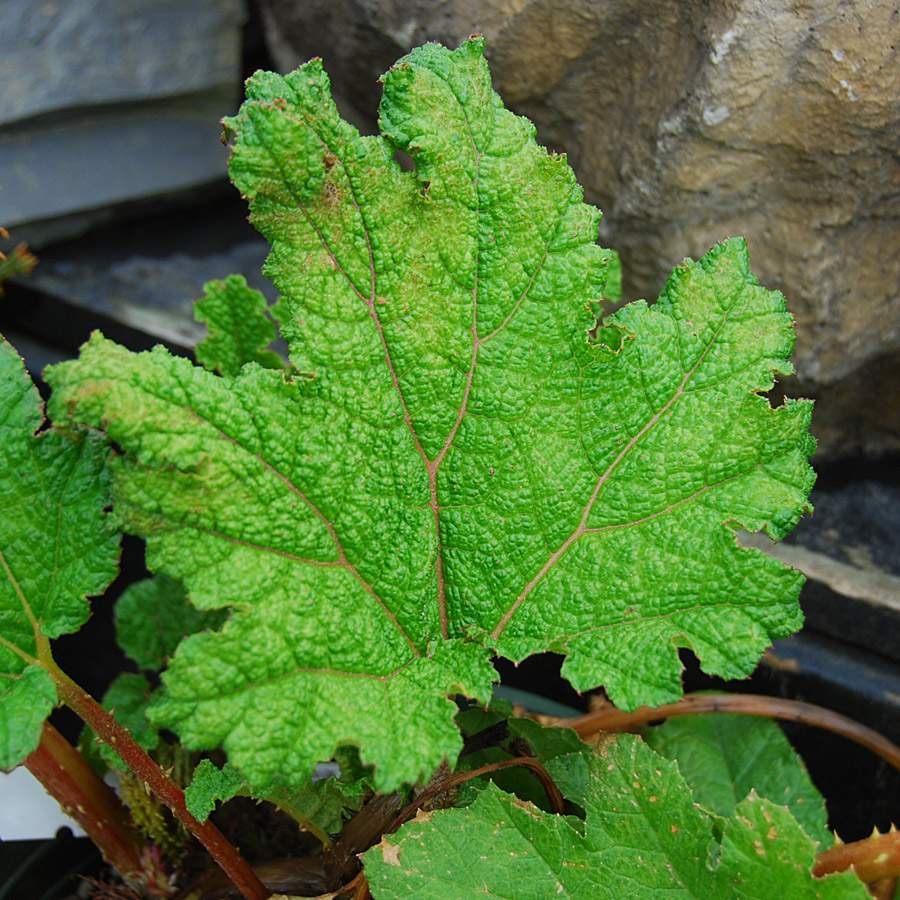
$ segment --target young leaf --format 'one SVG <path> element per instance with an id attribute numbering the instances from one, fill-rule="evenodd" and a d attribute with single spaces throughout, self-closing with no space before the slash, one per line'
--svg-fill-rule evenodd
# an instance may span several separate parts
<path id="1" fill-rule="evenodd" d="M 219 769 L 210 759 L 202 759 L 196 768 L 190 784 L 185 790 L 185 798 L 188 811 L 200 821 L 205 821 L 215 808 L 217 802 L 223 802 L 231 799 L 240 793 L 246 783 L 234 767 L 227 765 Z"/>
<path id="2" fill-rule="evenodd" d="M 712 821 L 692 801 L 691 794 L 674 763 L 656 755 L 637 739 L 625 735 L 594 752 L 583 834 L 568 818 L 544 813 L 490 785 L 470 807 L 425 813 L 364 855 L 365 869 L 375 900 L 414 896 L 423 900 L 473 900 L 487 896 L 519 900 L 541 897 L 600 900 L 619 900 L 626 897 L 706 900 L 789 897 L 793 900 L 862 900 L 868 896 L 861 882 L 850 874 L 813 879 L 814 845 L 786 809 L 752 795 L 740 803 L 726 825 L 721 847 L 715 843 Z"/>
<path id="3" fill-rule="evenodd" d="M 804 765 L 774 720 L 735 715 L 700 715 L 668 720 L 659 726 L 645 729 L 644 739 L 653 750 L 670 759 L 677 760 L 679 769 L 693 792 L 695 801 L 723 818 L 732 816 L 738 803 L 748 797 L 752 791 L 776 804 L 786 806 L 811 839 L 824 847 L 830 846 L 833 838 L 827 827 L 827 815 L 823 799 L 812 783 Z"/>
<path id="4" fill-rule="evenodd" d="M 466 771 L 509 758 L 517 743 L 522 751 L 541 762 L 552 778 L 563 797 L 583 807 L 589 779 L 589 759 L 591 747 L 580 739 L 572 729 L 553 726 L 543 726 L 532 719 L 512 716 L 511 707 L 504 701 L 495 699 L 487 709 L 473 708 L 458 714 L 457 721 L 464 735 L 470 735 L 501 722 L 505 723 L 507 736 L 503 741 L 469 753 L 461 758 L 460 767 Z M 546 801 L 545 792 L 531 772 L 517 766 L 491 773 L 491 779 L 503 789 L 544 808 Z M 502 745 L 510 745 L 510 750 L 501 749 Z M 466 784 L 474 788 L 473 781 Z"/>
<path id="5" fill-rule="evenodd" d="M 0 338 L 0 510 L 0 674 L 0 769 L 10 769 L 23 761 L 39 742 L 42 722 L 56 703 L 56 690 L 44 666 L 49 660 L 49 639 L 78 629 L 90 615 L 86 596 L 102 593 L 117 573 L 118 536 L 106 527 L 104 508 L 109 502 L 109 480 L 105 467 L 107 448 L 102 436 L 79 429 L 70 437 L 53 428 L 38 432 L 44 423 L 41 399 L 14 348 Z"/>
<path id="6" fill-rule="evenodd" d="M 185 635 L 207 629 L 218 629 L 227 617 L 223 611 L 202 611 L 190 604 L 182 584 L 177 580 L 163 574 L 129 585 L 116 602 L 115 615 L 117 638 L 122 649 L 143 669 L 156 671 L 162 669 Z"/>
<path id="7" fill-rule="evenodd" d="M 9 278 L 29 274 L 39 260 L 29 251 L 24 243 L 19 243 L 8 256 L 0 252 L 0 297 L 4 296 L 3 282 Z M 0 238 L 6 239 L 10 236 L 5 229 L 0 226 Z"/>
<path id="8" fill-rule="evenodd" d="M 267 315 L 267 301 L 262 293 L 248 286 L 244 276 L 232 275 L 223 280 L 214 280 L 204 284 L 204 297 L 195 303 L 194 311 L 196 320 L 207 324 L 211 335 L 199 343 L 195 350 L 198 362 L 211 371 L 216 370 L 227 377 L 236 375 L 244 363 L 252 361 L 269 368 L 282 368 L 282 362 L 276 352 L 266 349 L 275 339 L 275 327 Z"/>
<path id="9" fill-rule="evenodd" d="M 225 802 L 238 795 L 251 796 L 258 800 L 267 800 L 295 819 L 302 828 L 315 834 L 325 844 L 330 845 L 329 834 L 341 831 L 344 810 L 358 810 L 362 802 L 358 784 L 345 785 L 333 776 L 313 781 L 296 790 L 288 790 L 278 787 L 266 795 L 255 794 L 235 768 L 228 763 L 221 770 L 208 759 L 203 759 L 195 770 L 191 783 L 184 792 L 188 811 L 201 821 L 206 820 L 218 802 Z"/>
<path id="10" fill-rule="evenodd" d="M 605 683 L 618 705 L 658 704 L 680 695 L 678 645 L 693 648 L 708 671 L 732 677 L 748 673 L 769 641 L 797 628 L 800 575 L 734 540 L 736 527 L 783 536 L 807 507 L 810 403 L 801 400 L 773 410 L 762 396 L 776 372 L 790 372 L 791 322 L 780 294 L 763 291 L 749 271 L 744 242 L 734 239 L 676 270 L 656 307 L 627 306 L 590 340 L 613 255 L 595 245 L 599 212 L 586 205 L 566 160 L 538 148 L 531 124 L 507 111 L 492 90 L 480 39 L 451 52 L 435 44 L 414 51 L 385 75 L 380 137 L 362 137 L 339 117 L 318 60 L 286 76 L 260 72 L 248 82 L 248 100 L 225 127 L 234 140 L 229 171 L 273 247 L 266 268 L 283 298 L 275 310 L 301 380 L 249 363 L 233 379 L 217 378 L 161 351 L 134 356 L 95 335 L 78 360 L 50 371 L 58 411 L 106 429 L 127 454 L 117 465 L 117 515 L 126 528 L 146 537 L 151 565 L 181 579 L 200 608 L 234 607 L 221 633 L 190 636 L 174 656 L 155 718 L 197 749 L 225 746 L 230 760 L 260 792 L 278 776 L 301 782 L 342 743 L 357 743 L 383 789 L 418 778 L 460 750 L 449 692 L 488 699 L 493 651 L 515 659 L 549 648 L 568 654 L 565 672 L 578 689 Z M 404 173 L 393 159 L 397 148 L 412 154 L 417 172 Z"/>

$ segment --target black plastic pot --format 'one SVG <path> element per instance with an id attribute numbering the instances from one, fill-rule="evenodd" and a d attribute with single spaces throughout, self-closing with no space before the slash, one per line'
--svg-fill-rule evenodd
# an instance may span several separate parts
<path id="1" fill-rule="evenodd" d="M 97 875 L 102 867 L 102 857 L 90 838 L 74 837 L 68 828 L 61 828 L 53 839 L 12 841 L 0 842 L 0 900 L 67 900 L 84 897 L 85 877 Z"/>

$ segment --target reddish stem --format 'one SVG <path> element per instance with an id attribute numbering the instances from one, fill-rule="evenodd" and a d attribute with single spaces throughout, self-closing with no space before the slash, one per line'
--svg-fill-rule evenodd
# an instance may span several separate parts
<path id="1" fill-rule="evenodd" d="M 642 707 L 632 712 L 624 712 L 611 707 L 573 718 L 559 720 L 555 725 L 572 728 L 583 738 L 601 731 L 614 732 L 632 730 L 647 722 L 679 716 L 708 713 L 733 713 L 801 722 L 840 734 L 870 749 L 896 768 L 900 769 L 900 748 L 879 733 L 850 718 L 816 705 L 800 701 L 749 694 L 692 694 L 675 703 L 654 708 Z"/>
<path id="2" fill-rule="evenodd" d="M 101 780 L 76 748 L 69 744 L 49 722 L 44 722 L 39 747 L 26 758 L 25 766 L 59 803 L 64 812 L 76 821 L 101 850 L 106 860 L 126 879 L 140 872 L 142 842 L 133 828 L 127 811 L 111 787 Z"/>
<path id="3" fill-rule="evenodd" d="M 149 756 L 131 736 L 130 732 L 119 724 L 105 709 L 66 675 L 51 658 L 43 658 L 42 662 L 55 682 L 60 698 L 90 726 L 100 738 L 112 748 L 135 775 L 142 780 L 203 845 L 212 857 L 247 900 L 266 900 L 272 894 L 211 821 L 200 822 L 188 812 L 183 791 Z"/>
<path id="4" fill-rule="evenodd" d="M 535 758 L 521 756 L 484 765 L 470 771 L 449 775 L 436 781 L 425 789 L 400 811 L 388 830 L 394 831 L 407 821 L 431 798 L 477 777 L 506 768 L 515 767 L 524 767 L 529 769 L 538 779 L 544 788 L 551 806 L 556 814 L 564 814 L 564 800 L 560 791 L 553 779 L 544 766 Z"/>
<path id="5" fill-rule="evenodd" d="M 869 883 L 900 875 L 900 832 L 893 831 L 882 835 L 875 835 L 866 839 L 846 844 L 840 844 L 817 854 L 813 872 L 813 876 L 820 877 L 831 873 L 845 871 L 852 866 L 855 872 L 862 881 Z"/>

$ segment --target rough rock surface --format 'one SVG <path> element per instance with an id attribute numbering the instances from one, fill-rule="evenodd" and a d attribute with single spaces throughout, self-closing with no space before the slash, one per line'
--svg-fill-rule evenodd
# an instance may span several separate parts
<path id="1" fill-rule="evenodd" d="M 314 55 L 321 56 L 352 118 L 373 128 L 379 74 L 410 48 L 429 39 L 455 46 L 472 32 L 484 33 L 497 89 L 511 108 L 535 121 L 541 142 L 567 152 L 589 199 L 605 211 L 601 239 L 623 253 L 626 297 L 656 296 L 670 267 L 686 256 L 698 256 L 725 235 L 746 234 L 755 271 L 766 286 L 783 290 L 797 319 L 796 376 L 785 387 L 790 394 L 804 393 L 820 400 L 816 424 L 823 455 L 900 451 L 900 52 L 900 4 L 862 0 L 606 0 L 447 0 L 440 2 L 385 0 L 261 0 L 270 48 L 284 71 Z"/>

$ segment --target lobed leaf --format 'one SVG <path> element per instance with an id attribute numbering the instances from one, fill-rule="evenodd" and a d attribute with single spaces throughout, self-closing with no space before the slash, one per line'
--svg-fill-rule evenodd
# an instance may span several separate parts
<path id="1" fill-rule="evenodd" d="M 122 649 L 141 669 L 156 671 L 161 670 L 186 635 L 206 629 L 215 629 L 223 624 L 227 614 L 220 610 L 205 611 L 199 610 L 189 602 L 183 586 L 179 581 L 162 574 L 130 584 L 115 603 L 115 615 L 117 639 Z"/>
<path id="2" fill-rule="evenodd" d="M 9 769 L 20 763 L 39 744 L 41 724 L 56 703 L 56 690 L 44 666 L 49 639 L 77 630 L 91 614 L 85 597 L 102 593 L 117 573 L 118 536 L 106 526 L 104 508 L 109 502 L 109 478 L 105 468 L 106 444 L 101 435 L 77 428 L 70 437 L 54 428 L 40 430 L 44 424 L 42 402 L 16 351 L 0 338 L 0 510 L 0 662 L 0 769 Z"/>
<path id="3" fill-rule="evenodd" d="M 191 782 L 184 791 L 187 811 L 200 821 L 205 821 L 218 803 L 228 801 L 245 789 L 245 782 L 238 772 L 232 766 L 226 765 L 220 768 L 208 759 L 203 759 L 195 768 Z"/>
<path id="4" fill-rule="evenodd" d="M 591 784 L 585 801 L 587 817 L 582 831 L 570 818 L 551 815 L 489 786 L 470 807 L 423 814 L 364 854 L 365 871 L 375 900 L 415 896 L 419 900 L 467 900 L 488 897 L 523 900 L 540 897 L 587 898 L 664 898 L 668 900 L 789 897 L 795 900 L 822 898 L 862 900 L 869 895 L 851 872 L 816 880 L 810 873 L 816 849 L 788 810 L 752 794 L 738 805 L 726 824 L 720 846 L 715 839 L 712 820 L 692 803 L 691 793 L 673 762 L 656 755 L 638 739 L 624 735 L 598 748 L 591 760 Z"/>
<path id="5" fill-rule="evenodd" d="M 273 244 L 266 268 L 282 297 L 275 310 L 298 378 L 248 362 L 233 378 L 219 378 L 161 350 L 135 356 L 94 335 L 79 360 L 50 370 L 58 412 L 105 429 L 126 453 L 116 464 L 116 515 L 124 527 L 147 538 L 150 565 L 182 580 L 199 608 L 233 610 L 222 632 L 188 637 L 173 658 L 154 717 L 196 749 L 223 746 L 249 783 L 261 791 L 278 776 L 301 782 L 340 745 L 357 745 L 384 789 L 422 777 L 460 749 L 449 693 L 489 698 L 492 651 L 516 660 L 547 648 L 567 654 L 564 672 L 579 690 L 604 683 L 617 705 L 660 704 L 680 695 L 678 646 L 692 647 L 707 670 L 731 678 L 749 673 L 767 643 L 798 628 L 800 574 L 736 542 L 737 527 L 782 537 L 807 509 L 810 402 L 793 400 L 774 410 L 763 397 L 776 372 L 789 372 L 793 335 L 782 295 L 762 289 L 750 272 L 744 242 L 733 239 L 675 270 L 658 303 L 626 306 L 591 338 L 600 297 L 617 286 L 618 260 L 595 244 L 599 212 L 586 205 L 567 161 L 538 147 L 531 123 L 508 112 L 493 92 L 480 38 L 453 51 L 431 44 L 410 53 L 385 75 L 380 136 L 362 137 L 339 117 L 318 59 L 285 76 L 258 72 L 247 84 L 247 101 L 225 127 L 232 140 L 231 177 L 250 202 L 252 220 Z M 397 148 L 413 156 L 416 172 L 403 172 L 394 159 Z"/>
<path id="6" fill-rule="evenodd" d="M 341 832 L 344 810 L 358 810 L 361 804 L 362 786 L 357 783 L 346 784 L 332 776 L 311 781 L 299 789 L 287 790 L 279 787 L 264 796 L 252 791 L 235 768 L 227 763 L 221 770 L 208 759 L 202 759 L 195 770 L 190 784 L 184 792 L 188 811 L 200 821 L 206 820 L 218 802 L 225 802 L 238 795 L 247 795 L 259 800 L 268 800 L 296 820 L 302 829 L 312 831 L 322 838 L 326 838 L 328 834 Z"/>

